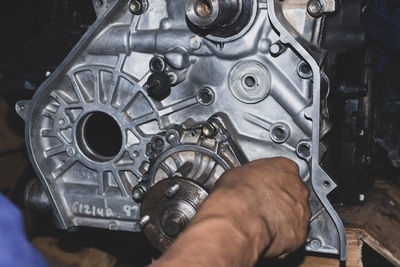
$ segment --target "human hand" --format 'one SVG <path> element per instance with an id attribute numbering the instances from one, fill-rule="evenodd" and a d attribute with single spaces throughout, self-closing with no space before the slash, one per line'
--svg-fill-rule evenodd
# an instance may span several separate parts
<path id="1" fill-rule="evenodd" d="M 300 179 L 297 165 L 291 160 L 284 158 L 272 158 L 259 160 L 225 172 L 217 182 L 214 190 L 203 204 L 199 211 L 187 228 L 158 261 L 154 263 L 151 267 L 188 266 L 253 266 L 261 255 L 268 257 L 281 257 L 295 250 L 305 242 L 310 214 L 308 203 L 309 192 Z"/>
<path id="2" fill-rule="evenodd" d="M 285 158 L 270 158 L 255 161 L 229 171 L 225 173 L 218 181 L 214 192 L 222 195 L 231 196 L 230 201 L 236 202 L 238 207 L 241 207 L 241 211 L 244 216 L 239 216 L 234 218 L 241 225 L 248 226 L 251 221 L 260 228 L 264 227 L 268 230 L 263 240 L 259 240 L 257 251 L 261 249 L 266 249 L 265 257 L 282 257 L 295 250 L 305 243 L 309 221 L 311 213 L 308 205 L 309 191 L 300 179 L 297 164 L 290 160 Z M 230 212 L 226 208 L 224 212 Z"/>

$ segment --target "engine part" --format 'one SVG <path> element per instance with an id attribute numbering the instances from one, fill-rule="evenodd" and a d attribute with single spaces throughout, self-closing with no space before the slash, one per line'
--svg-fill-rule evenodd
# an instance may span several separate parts
<path id="1" fill-rule="evenodd" d="M 173 1 L 153 0 L 140 15 L 132 14 L 131 2 L 127 0 L 109 0 L 97 7 L 97 20 L 61 65 L 37 91 L 32 100 L 17 103 L 16 110 L 26 122 L 26 143 L 31 160 L 46 191 L 62 228 L 84 226 L 129 231 L 152 229 L 148 236 L 162 238 L 178 235 L 200 203 L 194 203 L 186 215 L 181 209 L 185 210 L 192 197 L 169 207 L 168 190 L 175 191 L 170 182 L 176 179 L 179 188 L 177 195 L 193 188 L 205 195 L 224 171 L 249 161 L 267 157 L 282 156 L 292 159 L 298 164 L 302 180 L 311 191 L 310 204 L 312 215 L 306 247 L 309 251 L 338 254 L 342 260 L 346 258 L 346 243 L 343 225 L 326 197 L 337 186 L 322 169 L 319 163 L 325 149 L 319 141 L 329 130 L 326 113 L 325 92 L 329 92 L 329 82 L 322 70 L 323 54 L 318 48 L 319 37 L 322 33 L 321 19 L 307 15 L 307 1 L 245 0 L 230 3 L 241 3 L 241 11 L 237 19 L 224 12 L 233 8 L 220 1 L 201 1 L 218 4 L 217 23 L 204 31 L 189 21 L 191 8 L 208 12 L 206 7 L 191 7 L 192 1 L 177 0 Z M 156 99 L 149 90 L 154 85 L 146 81 L 157 72 L 168 76 L 173 87 L 170 93 Z M 175 216 L 170 220 L 160 212 L 154 217 L 155 207 L 162 207 Z M 324 13 L 335 11 L 335 1 L 324 1 Z"/>
<path id="2" fill-rule="evenodd" d="M 139 224 L 152 244 L 161 251 L 165 250 L 177 237 L 184 229 L 196 213 L 209 194 L 200 186 L 191 180 L 179 178 L 168 178 L 160 181 L 155 186 L 151 187 L 142 204 L 140 213 L 141 217 Z"/>

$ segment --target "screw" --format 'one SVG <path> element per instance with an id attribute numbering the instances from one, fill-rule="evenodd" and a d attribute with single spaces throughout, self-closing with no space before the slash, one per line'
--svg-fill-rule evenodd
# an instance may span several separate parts
<path id="1" fill-rule="evenodd" d="M 132 198 L 137 202 L 141 202 L 143 199 L 145 195 L 145 190 L 141 187 L 135 187 L 132 191 Z"/>
<path id="2" fill-rule="evenodd" d="M 129 10 L 132 14 L 136 15 L 140 15 L 145 11 L 146 7 L 145 3 L 143 1 L 137 0 L 132 0 L 129 5 Z"/>
<path id="3" fill-rule="evenodd" d="M 200 36 L 195 36 L 191 38 L 189 42 L 189 47 L 193 50 L 198 50 L 201 46 L 201 40 Z"/>
<path id="4" fill-rule="evenodd" d="M 216 131 L 214 127 L 211 123 L 207 122 L 203 124 L 202 128 L 202 132 L 204 136 L 209 138 L 214 136 L 214 135 Z"/>
<path id="5" fill-rule="evenodd" d="M 323 12 L 323 8 L 321 4 L 318 0 L 312 0 L 308 2 L 307 6 L 307 10 L 310 15 L 314 17 L 319 17 Z"/>
<path id="6" fill-rule="evenodd" d="M 59 124 L 61 125 L 65 124 L 65 120 L 62 118 L 59 119 Z"/>
<path id="7" fill-rule="evenodd" d="M 313 250 L 317 250 L 321 248 L 322 244 L 321 243 L 318 239 L 315 239 L 310 242 L 310 246 Z"/>
<path id="8" fill-rule="evenodd" d="M 150 216 L 148 215 L 144 215 L 138 222 L 138 224 L 142 230 L 150 221 Z"/>
<path id="9" fill-rule="evenodd" d="M 180 189 L 181 186 L 179 184 L 175 184 L 173 185 L 166 190 L 165 194 L 167 198 L 172 198 L 177 194 Z"/>

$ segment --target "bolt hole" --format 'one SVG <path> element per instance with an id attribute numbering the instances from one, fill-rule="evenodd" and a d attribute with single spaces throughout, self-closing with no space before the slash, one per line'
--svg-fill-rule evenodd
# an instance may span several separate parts
<path id="1" fill-rule="evenodd" d="M 312 71 L 311 67 L 307 62 L 303 61 L 301 61 L 298 66 L 297 70 L 298 74 L 301 78 L 306 79 L 310 78 L 312 75 Z"/>
<path id="2" fill-rule="evenodd" d="M 297 150 L 297 151 L 299 155 L 300 156 L 304 158 L 306 158 L 310 157 L 311 154 L 310 149 L 310 145 L 307 143 L 302 143 L 298 145 Z"/>
<path id="3" fill-rule="evenodd" d="M 199 0 L 195 2 L 194 6 L 194 10 L 197 16 L 202 17 L 208 17 L 212 12 L 212 6 L 210 2 L 211 1 L 205 0 Z"/>
<path id="4" fill-rule="evenodd" d="M 255 86 L 256 84 L 256 79 L 252 76 L 249 76 L 245 77 L 245 82 L 246 86 L 250 87 L 250 88 Z"/>
<path id="5" fill-rule="evenodd" d="M 274 141 L 276 143 L 283 143 L 289 138 L 290 132 L 288 126 L 282 123 L 277 123 L 272 126 L 270 130 L 270 136 L 273 142 Z"/>
<path id="6" fill-rule="evenodd" d="M 203 92 L 201 93 L 201 97 L 203 101 L 204 102 L 206 103 L 210 102 L 211 98 L 212 100 L 212 95 L 208 92 Z"/>
<path id="7" fill-rule="evenodd" d="M 279 127 L 277 127 L 276 129 L 275 127 L 273 134 L 274 134 L 276 138 L 281 139 L 285 136 L 285 133 L 283 129 Z"/>
<path id="8" fill-rule="evenodd" d="M 331 183 L 328 181 L 324 181 L 323 186 L 326 188 L 330 187 Z"/>
<path id="9" fill-rule="evenodd" d="M 163 72 L 165 68 L 165 63 L 163 59 L 159 57 L 155 57 L 151 59 L 150 64 L 150 70 L 153 72 Z"/>
<path id="10" fill-rule="evenodd" d="M 301 72 L 305 74 L 306 74 L 310 73 L 311 69 L 309 65 L 307 64 L 302 64 L 301 67 Z"/>
<path id="11" fill-rule="evenodd" d="M 122 133 L 117 121 L 107 114 L 102 112 L 93 112 L 84 117 L 78 124 L 77 133 L 78 144 L 83 153 L 92 160 L 102 162 L 110 161 L 118 155 L 122 147 Z"/>
<path id="12" fill-rule="evenodd" d="M 214 94 L 212 90 L 210 88 L 206 87 L 207 88 L 202 88 L 198 93 L 198 94 L 197 98 L 200 104 L 204 105 L 208 105 L 212 103 L 214 99 Z"/>

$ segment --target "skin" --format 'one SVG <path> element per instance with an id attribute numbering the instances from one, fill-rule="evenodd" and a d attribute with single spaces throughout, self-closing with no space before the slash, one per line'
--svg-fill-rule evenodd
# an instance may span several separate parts
<path id="1" fill-rule="evenodd" d="M 269 257 L 283 257 L 299 248 L 305 242 L 310 214 L 308 203 L 309 192 L 300 179 L 297 163 L 285 158 L 269 158 L 255 161 L 238 168 L 226 172 L 218 181 L 215 188 L 184 232 L 169 248 L 160 259 L 150 266 L 154 267 L 185 266 L 191 267 L 204 266 L 253 266 L 260 256 Z"/>

